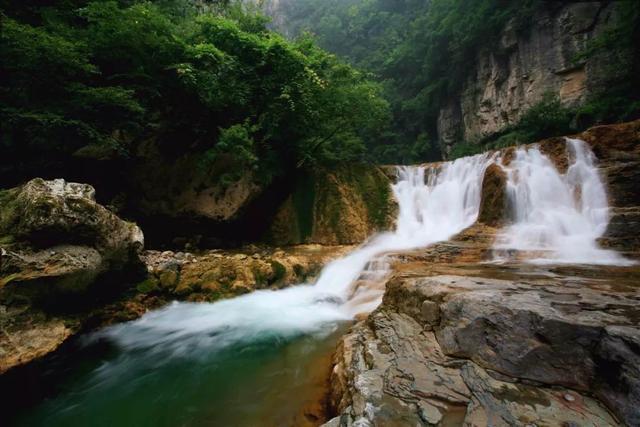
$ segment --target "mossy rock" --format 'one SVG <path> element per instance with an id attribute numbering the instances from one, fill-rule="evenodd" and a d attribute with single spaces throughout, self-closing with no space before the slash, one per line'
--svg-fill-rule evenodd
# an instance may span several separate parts
<path id="1" fill-rule="evenodd" d="M 284 202 L 278 212 L 267 235 L 267 240 L 276 244 L 318 243 L 331 245 L 336 244 L 353 244 L 361 242 L 374 232 L 392 228 L 395 206 L 390 187 L 391 183 L 388 176 L 376 166 L 359 164 L 330 168 L 322 168 L 301 172 L 296 181 L 296 186 L 292 194 Z"/>
<path id="2" fill-rule="evenodd" d="M 508 212 L 507 211 L 508 206 L 506 190 L 507 180 L 506 174 L 502 168 L 495 164 L 491 164 L 486 170 L 483 178 L 480 209 L 479 212 L 478 221 L 491 226 L 498 226 L 502 224 L 506 221 Z"/>
<path id="3" fill-rule="evenodd" d="M 271 260 L 270 263 L 273 273 L 270 279 L 271 284 L 277 284 L 283 281 L 284 278 L 286 277 L 287 271 L 286 267 L 281 263 L 275 260 Z"/>
<path id="4" fill-rule="evenodd" d="M 159 281 L 155 276 L 151 276 L 136 285 L 136 290 L 141 293 L 150 293 L 158 291 L 160 289 L 159 285 Z"/>

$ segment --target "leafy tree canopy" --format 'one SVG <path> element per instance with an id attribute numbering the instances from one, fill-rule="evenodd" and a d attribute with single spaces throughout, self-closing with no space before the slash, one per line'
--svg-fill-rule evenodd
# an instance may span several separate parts
<path id="1" fill-rule="evenodd" d="M 366 159 L 366 140 L 383 129 L 389 117 L 389 104 L 380 96 L 382 88 L 366 75 L 318 47 L 313 40 L 304 37 L 293 43 L 266 28 L 267 18 L 229 2 L 174 0 L 143 1 L 135 0 L 60 0 L 56 1 L 30 0 L 2 3 L 0 110 L 2 121 L 0 176 L 14 179 L 42 173 L 43 168 L 65 167 L 76 157 L 96 153 L 122 159 L 133 157 L 137 143 L 148 138 L 157 139 L 160 150 L 168 155 L 199 152 L 204 162 L 223 161 L 229 173 L 247 168 L 257 171 L 255 176 L 267 181 L 296 167 L 334 161 L 358 161 Z"/>

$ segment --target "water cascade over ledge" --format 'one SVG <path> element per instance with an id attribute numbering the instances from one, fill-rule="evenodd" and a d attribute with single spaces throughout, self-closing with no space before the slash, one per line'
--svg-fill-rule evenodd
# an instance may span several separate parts
<path id="1" fill-rule="evenodd" d="M 613 251 L 599 248 L 597 240 L 604 235 L 609 222 L 609 209 L 606 190 L 596 166 L 596 158 L 584 140 L 566 138 L 568 165 L 566 173 L 561 174 L 548 157 L 535 147 L 517 149 L 509 165 L 503 167 L 507 174 L 507 195 L 513 222 L 499 234 L 494 247 L 499 259 L 505 259 L 508 251 L 515 250 L 524 253 L 531 263 L 628 265 L 633 263 Z"/>
<path id="2" fill-rule="evenodd" d="M 203 425 L 289 425 L 291 414 L 307 404 L 303 399 L 312 369 L 329 364 L 313 362 L 330 354 L 345 325 L 358 314 L 369 312 L 380 304 L 389 271 L 389 254 L 424 247 L 450 238 L 473 224 L 478 219 L 485 168 L 498 159 L 496 155 L 484 154 L 425 167 L 400 166 L 397 170 L 398 178 L 392 189 L 398 205 L 395 230 L 375 235 L 351 253 L 326 265 L 314 284 L 303 284 L 276 291 L 264 290 L 214 303 L 174 303 L 131 322 L 111 326 L 86 337 L 86 344 L 107 343 L 111 352 L 80 367 L 60 394 L 21 417 L 17 425 L 69 426 L 90 424 L 98 426 L 125 425 Z M 511 162 L 503 167 L 507 173 L 507 190 L 514 221 L 499 234 L 494 247 L 497 253 L 509 254 L 514 250 L 533 256 L 533 262 L 564 262 L 622 264 L 629 262 L 614 252 L 598 248 L 597 240 L 605 232 L 609 219 L 606 191 L 595 166 L 595 158 L 584 142 L 568 139 L 569 167 L 562 175 L 538 148 L 517 149 Z"/>
<path id="3" fill-rule="evenodd" d="M 395 231 L 378 234 L 349 254 L 328 264 L 321 272 L 315 284 L 300 285 L 277 291 L 264 290 L 216 303 L 177 303 L 144 316 L 139 320 L 107 328 L 96 335 L 107 337 L 126 349 L 168 353 L 172 355 L 189 355 L 203 351 L 214 351 L 236 343 L 247 342 L 269 335 L 285 336 L 324 331 L 332 322 L 352 319 L 356 314 L 371 311 L 380 303 L 384 289 L 379 285 L 387 271 L 384 254 L 417 248 L 447 239 L 474 223 L 478 214 L 483 173 L 491 160 L 488 155 L 480 155 L 442 164 L 439 170 L 405 166 L 398 167 L 398 182 L 392 186 L 399 207 Z M 366 279 L 372 286 L 357 286 L 358 278 Z"/>
<path id="4" fill-rule="evenodd" d="M 426 169 L 422 167 L 398 167 L 398 182 L 392 186 L 398 205 L 398 216 L 395 230 L 374 236 L 347 256 L 329 263 L 322 271 L 315 284 L 304 284 L 276 291 L 264 290 L 214 303 L 174 303 L 162 309 L 148 313 L 138 320 L 112 326 L 90 335 L 86 341 L 92 343 L 105 341 L 114 347 L 115 354 L 98 361 L 62 394 L 28 414 L 20 425 L 37 425 L 45 421 L 50 426 L 66 426 L 92 419 L 96 425 L 116 425 L 121 421 L 141 425 L 254 425 L 267 408 L 278 408 L 279 414 L 269 414 L 272 421 L 301 407 L 294 387 L 307 380 L 308 361 L 340 327 L 357 314 L 373 310 L 382 300 L 384 278 L 389 273 L 385 254 L 422 247 L 449 238 L 474 223 L 478 215 L 484 171 L 492 159 L 487 155 L 478 155 Z"/>

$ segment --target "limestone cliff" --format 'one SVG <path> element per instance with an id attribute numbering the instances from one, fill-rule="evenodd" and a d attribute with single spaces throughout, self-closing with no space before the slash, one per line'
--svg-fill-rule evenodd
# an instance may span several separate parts
<path id="1" fill-rule="evenodd" d="M 577 106 L 584 102 L 587 96 L 602 85 L 604 74 L 602 69 L 608 58 L 596 57 L 583 61 L 576 61 L 577 56 L 587 45 L 588 41 L 602 33 L 617 17 L 615 5 L 610 2 L 550 2 L 538 10 L 531 18 L 527 29 L 518 29 L 513 21 L 508 23 L 502 31 L 498 45 L 485 47 L 473 58 L 469 58 L 469 73 L 459 93 L 440 109 L 437 122 L 438 141 L 444 154 L 448 156 L 453 145 L 462 141 L 473 142 L 496 133 L 508 126 L 516 123 L 527 109 L 539 102 L 549 93 L 557 95 L 564 106 Z"/>

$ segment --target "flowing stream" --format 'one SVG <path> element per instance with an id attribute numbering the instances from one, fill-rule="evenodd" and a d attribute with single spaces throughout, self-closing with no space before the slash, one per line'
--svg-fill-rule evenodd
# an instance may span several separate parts
<path id="1" fill-rule="evenodd" d="M 398 182 L 393 185 L 398 211 L 395 231 L 377 234 L 349 255 L 327 264 L 314 284 L 303 284 L 276 291 L 264 290 L 214 303 L 174 303 L 134 321 L 109 327 L 85 337 L 85 349 L 106 345 L 107 349 L 75 366 L 55 396 L 17 417 L 17 425 L 81 426 L 255 426 L 304 425 L 305 419 L 292 420 L 292 414 L 320 399 L 312 390 L 322 390 L 326 372 L 315 372 L 317 366 L 328 366 L 327 360 L 341 332 L 357 314 L 371 311 L 381 302 L 384 280 L 389 272 L 386 254 L 425 246 L 449 238 L 474 223 L 478 215 L 484 171 L 496 156 L 479 155 L 429 167 L 398 167 Z M 504 167 L 508 175 L 508 194 L 514 216 L 514 222 L 501 232 L 495 245 L 497 252 L 513 250 L 538 253 L 535 262 L 626 263 L 616 253 L 597 248 L 596 239 L 604 233 L 609 217 L 605 190 L 596 170 L 594 156 L 583 141 L 568 140 L 570 163 L 566 174 L 561 174 L 537 148 L 518 149 L 512 162 Z"/>
<path id="2" fill-rule="evenodd" d="M 107 342 L 110 350 L 78 366 L 56 396 L 19 417 L 18 424 L 57 426 L 89 425 L 98 426 L 128 425 L 145 426 L 215 426 L 291 425 L 290 416 L 306 404 L 304 394 L 318 381 L 310 362 L 329 355 L 341 331 L 356 314 L 372 310 L 380 303 L 383 291 L 381 283 L 388 272 L 385 253 L 422 247 L 448 238 L 472 224 L 478 215 L 482 177 L 491 159 L 485 154 L 442 164 L 434 168 L 398 167 L 398 182 L 392 186 L 398 205 L 396 231 L 378 234 L 349 255 L 327 264 L 314 284 L 300 285 L 277 291 L 265 290 L 214 303 L 174 303 L 164 308 L 147 314 L 138 320 L 109 327 L 85 338 L 87 347 Z"/>

